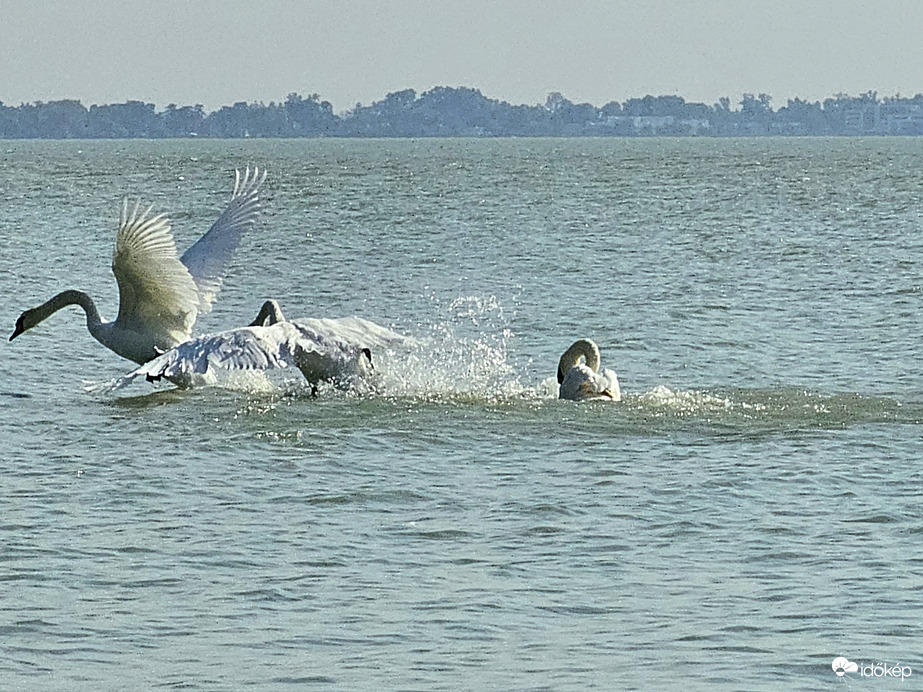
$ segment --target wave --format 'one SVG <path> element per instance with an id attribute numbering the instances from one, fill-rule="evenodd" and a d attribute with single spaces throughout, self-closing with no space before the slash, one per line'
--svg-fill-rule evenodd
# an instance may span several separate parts
<path id="1" fill-rule="evenodd" d="M 902 402 L 892 398 L 854 393 L 822 393 L 795 387 L 783 387 L 775 389 L 756 389 L 730 388 L 718 390 L 674 390 L 660 384 L 647 392 L 626 396 L 623 400 L 623 416 L 635 423 L 675 423 L 686 422 L 706 425 L 715 430 L 798 428 L 804 429 L 845 427 L 861 423 L 889 422 L 919 424 L 923 419 L 923 403 Z"/>

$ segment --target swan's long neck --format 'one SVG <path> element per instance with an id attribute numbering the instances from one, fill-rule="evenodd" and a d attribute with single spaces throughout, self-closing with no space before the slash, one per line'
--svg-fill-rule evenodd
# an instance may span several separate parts
<path id="1" fill-rule="evenodd" d="M 273 300 L 267 300 L 261 308 L 255 320 L 248 326 L 268 326 L 285 321 L 280 307 L 277 301 Z"/>
<path id="2" fill-rule="evenodd" d="M 594 342 L 588 339 L 580 339 L 572 344 L 560 358 L 558 367 L 557 376 L 558 384 L 562 383 L 567 372 L 572 368 L 579 364 L 581 357 L 584 359 L 586 365 L 595 372 L 599 371 L 600 357 L 598 348 Z"/>
<path id="3" fill-rule="evenodd" d="M 77 290 L 66 290 L 56 295 L 41 305 L 23 312 L 17 321 L 14 333 L 10 336 L 10 340 L 40 323 L 62 308 L 72 305 L 77 305 L 83 309 L 86 315 L 87 326 L 92 335 L 96 336 L 103 324 L 98 311 L 93 301 L 88 294 Z"/>

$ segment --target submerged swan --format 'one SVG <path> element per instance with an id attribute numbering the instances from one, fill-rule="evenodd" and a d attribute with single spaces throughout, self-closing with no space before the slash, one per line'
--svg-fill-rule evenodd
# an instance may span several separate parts
<path id="1" fill-rule="evenodd" d="M 617 401 L 621 400 L 619 383 L 615 372 L 609 369 L 599 371 L 600 355 L 597 345 L 590 339 L 580 339 L 573 343 L 561 357 L 558 364 L 557 379 L 560 386 L 559 398 L 578 401 L 589 399 L 606 399 Z"/>
<path id="2" fill-rule="evenodd" d="M 328 381 L 340 387 L 347 387 L 372 373 L 372 350 L 406 343 L 407 339 L 389 329 L 360 318 L 285 320 L 277 301 L 266 301 L 251 325 L 187 341 L 164 353 L 119 380 L 115 387 L 123 387 L 140 377 L 150 381 L 159 381 L 165 378 L 180 386 L 193 386 L 199 379 L 207 381 L 214 370 L 268 370 L 291 367 L 298 368 L 312 387 L 312 393 L 316 394 L 320 381 Z"/>
<path id="3" fill-rule="evenodd" d="M 189 338 L 197 316 L 208 312 L 220 288 L 228 263 L 244 232 L 255 224 L 260 212 L 259 188 L 267 176 L 257 168 L 247 169 L 243 176 L 237 171 L 231 200 L 213 226 L 179 258 L 168 219 L 164 215 L 148 216 L 152 207 L 140 212 L 140 202 L 130 208 L 127 199 L 123 202 L 112 265 L 119 289 L 119 310 L 115 321 L 103 322 L 91 297 L 79 290 L 65 290 L 39 306 L 23 312 L 18 319 L 10 341 L 66 306 L 77 305 L 85 311 L 88 331 L 99 342 L 121 356 L 137 363 L 144 363 Z"/>

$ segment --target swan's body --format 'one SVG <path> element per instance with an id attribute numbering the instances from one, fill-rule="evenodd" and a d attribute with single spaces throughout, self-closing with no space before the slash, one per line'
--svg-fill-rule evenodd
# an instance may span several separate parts
<path id="1" fill-rule="evenodd" d="M 591 339 L 580 339 L 570 346 L 560 358 L 557 373 L 557 379 L 560 386 L 559 398 L 577 401 L 592 399 L 604 399 L 616 401 L 621 400 L 619 383 L 615 372 L 609 369 L 600 370 L 600 356 L 598 347 Z"/>
<path id="2" fill-rule="evenodd" d="M 404 336 L 362 318 L 285 320 L 276 302 L 268 300 L 251 326 L 229 330 L 183 343 L 157 357 L 121 379 L 117 386 L 124 386 L 141 376 L 152 382 L 165 378 L 181 386 L 190 386 L 200 379 L 207 381 L 215 370 L 268 370 L 291 367 L 299 369 L 315 391 L 320 381 L 329 381 L 339 386 L 348 386 L 372 372 L 372 350 L 397 345 L 406 341 Z"/>
<path id="3" fill-rule="evenodd" d="M 197 316 L 208 312 L 220 288 L 228 263 L 244 232 L 256 222 L 260 212 L 258 190 L 266 175 L 248 168 L 243 178 L 237 170 L 234 191 L 227 207 L 207 233 L 178 258 L 168 218 L 162 215 L 148 216 L 152 208 L 139 213 L 140 203 L 130 207 L 127 200 L 123 203 L 112 266 L 119 288 L 119 310 L 116 319 L 110 322 L 103 321 L 92 299 L 83 291 L 65 290 L 39 306 L 23 312 L 18 319 L 10 341 L 66 306 L 77 305 L 85 311 L 89 333 L 99 342 L 119 355 L 137 363 L 145 363 L 165 351 L 189 339 Z"/>

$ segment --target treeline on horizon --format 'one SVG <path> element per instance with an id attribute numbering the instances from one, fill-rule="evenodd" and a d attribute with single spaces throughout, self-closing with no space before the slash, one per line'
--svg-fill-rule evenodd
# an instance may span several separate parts
<path id="1" fill-rule="evenodd" d="M 282 103 L 237 103 L 207 113 L 201 105 L 181 106 L 171 104 L 159 112 L 154 104 L 138 101 L 86 107 L 78 100 L 63 100 L 8 106 L 0 102 L 0 139 L 231 138 L 364 137 L 505 137 L 654 136 L 758 136 L 923 135 L 923 93 L 910 98 L 896 96 L 879 99 L 875 91 L 854 97 L 840 93 L 819 103 L 793 99 L 774 111 L 769 94 L 746 94 L 734 108 L 727 97 L 714 104 L 688 103 L 680 96 L 647 96 L 597 107 L 587 103 L 575 104 L 556 91 L 541 105 L 515 105 L 485 97 L 478 89 L 437 87 L 418 95 L 413 89 L 394 92 L 368 106 L 358 105 L 342 114 L 335 114 L 330 103 L 315 94 L 305 97 L 293 92 Z"/>

